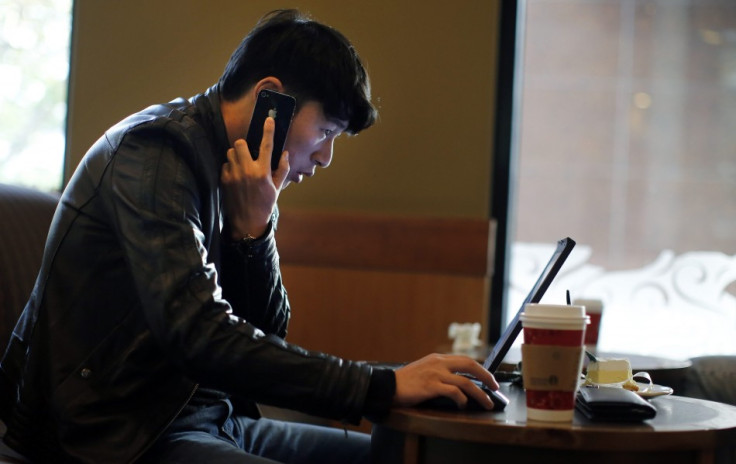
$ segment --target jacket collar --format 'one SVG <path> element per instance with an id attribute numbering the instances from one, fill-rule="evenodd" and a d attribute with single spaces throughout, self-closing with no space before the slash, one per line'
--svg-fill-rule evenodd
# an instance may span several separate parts
<path id="1" fill-rule="evenodd" d="M 230 147 L 225 126 L 220 107 L 221 98 L 218 84 L 215 84 L 205 91 L 205 93 L 197 95 L 191 98 L 191 103 L 197 107 L 202 117 L 202 123 L 207 126 L 212 136 L 213 147 L 219 165 L 226 163 L 227 159 L 226 153 Z"/>

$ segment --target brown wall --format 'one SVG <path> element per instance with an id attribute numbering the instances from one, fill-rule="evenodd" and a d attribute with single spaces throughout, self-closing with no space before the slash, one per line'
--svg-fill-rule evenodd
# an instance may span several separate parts
<path id="1" fill-rule="evenodd" d="M 281 196 L 282 222 L 278 237 L 284 279 L 294 309 L 289 340 L 302 346 L 356 359 L 409 360 L 447 343 L 447 325 L 453 321 L 470 322 L 486 320 L 490 271 L 482 267 L 491 252 L 486 239 L 493 230 L 488 218 L 498 9 L 500 2 L 487 0 L 369 1 L 315 0 L 283 3 L 279 6 L 296 6 L 342 31 L 355 44 L 372 78 L 374 100 L 381 111 L 378 125 L 355 137 L 338 140 L 332 166 L 301 185 L 289 187 Z M 122 1 L 76 0 L 68 146 L 70 175 L 90 144 L 111 124 L 147 105 L 201 92 L 217 80 L 231 52 L 261 15 L 275 7 L 272 1 L 130 0 Z M 388 247 L 385 239 L 391 235 L 411 242 L 439 234 L 442 245 L 426 251 L 439 264 L 456 257 L 459 245 L 472 246 L 482 265 L 473 275 L 457 275 L 454 270 L 406 269 L 394 266 L 373 269 L 353 254 L 348 238 L 356 237 L 365 245 L 365 226 L 334 237 L 334 226 L 348 220 L 352 225 L 365 222 L 377 232 L 369 234 L 378 253 L 402 253 L 406 247 L 399 241 Z M 303 262 L 296 259 L 304 252 L 325 251 L 314 245 L 329 235 L 353 262 L 323 263 L 315 256 Z M 328 228 L 300 246 L 305 222 Z M 471 219 L 442 230 L 436 218 Z M 423 222 L 412 221 L 411 217 L 434 217 Z M 318 209 L 325 219 L 315 222 Z"/>
<path id="2" fill-rule="evenodd" d="M 232 50 L 262 14 L 276 7 L 297 7 L 342 31 L 351 39 L 364 60 L 372 78 L 374 99 L 382 115 L 376 126 L 354 138 L 340 138 L 332 166 L 304 184 L 288 188 L 279 200 L 282 208 L 365 211 L 398 214 L 487 217 L 489 202 L 497 27 L 499 2 L 486 0 L 362 1 L 317 0 L 280 2 L 260 0 L 219 0 L 211 3 L 198 0 L 127 0 L 123 2 L 104 0 L 76 0 L 75 7 L 69 114 L 67 180 L 90 144 L 110 125 L 147 105 L 201 92 L 218 78 Z"/>

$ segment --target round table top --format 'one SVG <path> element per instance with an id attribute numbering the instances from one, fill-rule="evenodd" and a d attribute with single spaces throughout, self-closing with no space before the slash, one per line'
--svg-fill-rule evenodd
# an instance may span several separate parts
<path id="1" fill-rule="evenodd" d="M 654 398 L 649 401 L 657 408 L 656 418 L 637 423 L 609 423 L 591 422 L 576 411 L 572 423 L 554 423 L 527 421 L 524 390 L 519 387 L 502 382 L 501 389 L 511 401 L 504 412 L 448 411 L 414 408 L 394 409 L 386 419 L 377 425 L 390 427 L 404 432 L 455 440 L 466 440 L 503 445 L 518 445 L 548 448 L 594 450 L 659 450 L 664 447 L 668 449 L 701 449 L 721 447 L 736 442 L 736 407 L 720 403 L 672 395 Z"/>

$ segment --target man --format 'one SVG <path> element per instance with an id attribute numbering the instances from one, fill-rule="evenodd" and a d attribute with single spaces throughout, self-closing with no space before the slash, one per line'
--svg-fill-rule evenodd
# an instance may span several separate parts
<path id="1" fill-rule="evenodd" d="M 268 14 L 235 50 L 218 84 L 191 99 L 153 106 L 118 123 L 92 146 L 68 184 L 52 223 L 40 274 L 30 299 L 16 327 L 0 367 L 3 418 L 8 426 L 6 441 L 16 449 L 42 462 L 366 462 L 369 436 L 259 419 L 255 401 L 352 422 L 385 414 L 392 405 L 411 405 L 442 394 L 464 405 L 469 395 L 489 408 L 492 401 L 470 381 L 454 372 L 470 372 L 493 388 L 499 388 L 492 376 L 469 358 L 432 355 L 394 371 L 309 352 L 284 342 L 290 309 L 281 280 L 274 237 L 277 220 L 276 203 L 280 190 L 330 164 L 334 140 L 343 132 L 355 135 L 375 122 L 368 78 L 355 50 L 340 33 L 289 10 Z M 277 170 L 270 169 L 274 121 L 266 118 L 259 154 L 255 162 L 244 140 L 258 93 L 265 88 L 296 96 L 297 110 Z"/>

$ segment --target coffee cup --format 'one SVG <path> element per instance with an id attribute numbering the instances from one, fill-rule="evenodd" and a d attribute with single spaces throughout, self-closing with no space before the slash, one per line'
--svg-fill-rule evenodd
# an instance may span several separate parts
<path id="1" fill-rule="evenodd" d="M 588 348 L 595 348 L 598 344 L 603 308 L 603 302 L 599 299 L 581 299 L 583 298 L 572 301 L 574 305 L 584 306 L 587 314 L 590 318 L 590 323 L 586 329 L 584 343 Z"/>
<path id="2" fill-rule="evenodd" d="M 527 419 L 532 420 L 559 422 L 570 422 L 574 416 L 575 398 L 579 384 L 583 361 L 585 328 L 590 321 L 582 305 L 526 304 L 520 319 L 522 323 L 524 340 L 522 347 L 522 373 L 524 385 L 526 391 Z"/>

